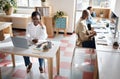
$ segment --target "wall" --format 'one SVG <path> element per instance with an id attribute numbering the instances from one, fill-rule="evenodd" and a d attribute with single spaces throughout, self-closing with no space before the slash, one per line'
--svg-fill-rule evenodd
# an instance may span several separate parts
<path id="1" fill-rule="evenodd" d="M 61 10 L 65 12 L 68 16 L 68 25 L 67 32 L 72 33 L 73 33 L 74 27 L 74 18 L 75 4 L 75 0 L 48 0 L 49 5 L 53 7 L 52 8 L 53 14 L 57 11 Z"/>
<path id="2" fill-rule="evenodd" d="M 120 16 L 120 8 L 119 10 L 120 6 L 120 0 L 116 0 L 114 12 L 118 15 Z"/>
<path id="3" fill-rule="evenodd" d="M 113 12 L 115 9 L 116 0 L 110 0 L 110 7 Z"/>
<path id="4" fill-rule="evenodd" d="M 60 10 L 65 12 L 68 16 L 68 25 L 67 32 L 72 33 L 73 33 L 74 27 L 74 15 L 75 5 L 75 1 L 77 0 L 47 0 L 48 2 L 48 6 L 49 4 L 52 8 L 52 14 L 56 13 L 55 12 Z M 25 13 L 29 14 L 27 13 L 31 14 L 32 13 L 34 9 L 23 9 L 19 8 L 17 11 L 17 13 L 24 13 L 27 14 Z"/>
<path id="5" fill-rule="evenodd" d="M 21 8 L 17 8 L 17 13 L 22 14 L 32 14 L 32 13 L 35 9 L 34 8 L 32 9 L 33 8 L 28 9 L 24 8 L 26 9 Z"/>
<path id="6" fill-rule="evenodd" d="M 120 0 L 116 0 L 115 8 L 114 11 L 117 15 L 119 18 L 118 28 L 120 32 Z"/>

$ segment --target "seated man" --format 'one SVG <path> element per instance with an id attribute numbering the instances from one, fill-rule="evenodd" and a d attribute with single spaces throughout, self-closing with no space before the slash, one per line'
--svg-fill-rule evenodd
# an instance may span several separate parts
<path id="1" fill-rule="evenodd" d="M 81 47 L 90 48 L 94 48 L 95 49 L 96 48 L 95 43 L 94 37 L 96 34 L 97 33 L 93 30 L 91 30 L 91 31 L 87 29 L 86 21 L 89 15 L 89 14 L 87 10 L 83 10 L 82 15 L 78 21 L 76 27 L 75 32 L 77 36 L 76 45 L 76 46 Z"/>

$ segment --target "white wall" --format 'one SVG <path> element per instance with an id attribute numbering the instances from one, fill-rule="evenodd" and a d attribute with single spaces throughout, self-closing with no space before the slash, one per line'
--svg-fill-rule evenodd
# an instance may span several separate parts
<path id="1" fill-rule="evenodd" d="M 115 8 L 114 11 L 117 15 L 118 17 L 119 15 L 119 20 L 118 27 L 120 32 L 120 0 L 116 0 Z"/>
<path id="2" fill-rule="evenodd" d="M 110 7 L 113 12 L 115 9 L 116 0 L 110 0 Z"/>
<path id="3" fill-rule="evenodd" d="M 68 23 L 67 32 L 72 33 L 73 33 L 74 27 L 74 15 L 75 5 L 75 1 L 77 0 L 47 0 L 48 2 L 48 6 L 49 4 L 52 8 L 52 13 L 56 13 L 55 12 L 60 10 L 65 12 L 68 16 Z M 29 14 L 27 13 L 31 14 L 33 11 L 33 9 L 20 9 L 20 7 L 17 11 L 17 13 L 26 13 Z"/>
<path id="4" fill-rule="evenodd" d="M 32 14 L 32 13 L 35 9 L 34 8 L 32 9 L 33 8 L 29 9 L 24 8 L 26 9 L 21 8 L 17 8 L 17 12 L 15 13 L 24 14 Z"/>
<path id="5" fill-rule="evenodd" d="M 52 6 L 52 10 L 54 14 L 55 12 L 60 10 L 65 12 L 68 16 L 68 25 L 67 32 L 72 33 L 73 33 L 74 27 L 74 18 L 75 4 L 75 0 L 48 0 L 49 5 Z"/>
<path id="6" fill-rule="evenodd" d="M 120 15 L 120 0 L 116 0 L 116 2 L 114 11 L 119 17 Z"/>

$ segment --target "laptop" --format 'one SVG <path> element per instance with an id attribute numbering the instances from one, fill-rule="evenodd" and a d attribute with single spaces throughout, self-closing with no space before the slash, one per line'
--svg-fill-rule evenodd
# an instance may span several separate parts
<path id="1" fill-rule="evenodd" d="M 14 47 L 26 48 L 27 50 L 29 47 L 29 45 L 27 39 L 22 37 L 11 37 Z"/>

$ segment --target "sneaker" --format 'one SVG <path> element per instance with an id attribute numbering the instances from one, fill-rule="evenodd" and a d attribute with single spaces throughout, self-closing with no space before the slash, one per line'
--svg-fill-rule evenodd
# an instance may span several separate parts
<path id="1" fill-rule="evenodd" d="M 32 67 L 32 63 L 30 63 L 27 68 L 27 73 L 29 73 Z"/>
<path id="2" fill-rule="evenodd" d="M 44 71 L 42 67 L 39 67 L 40 73 L 44 73 Z"/>

